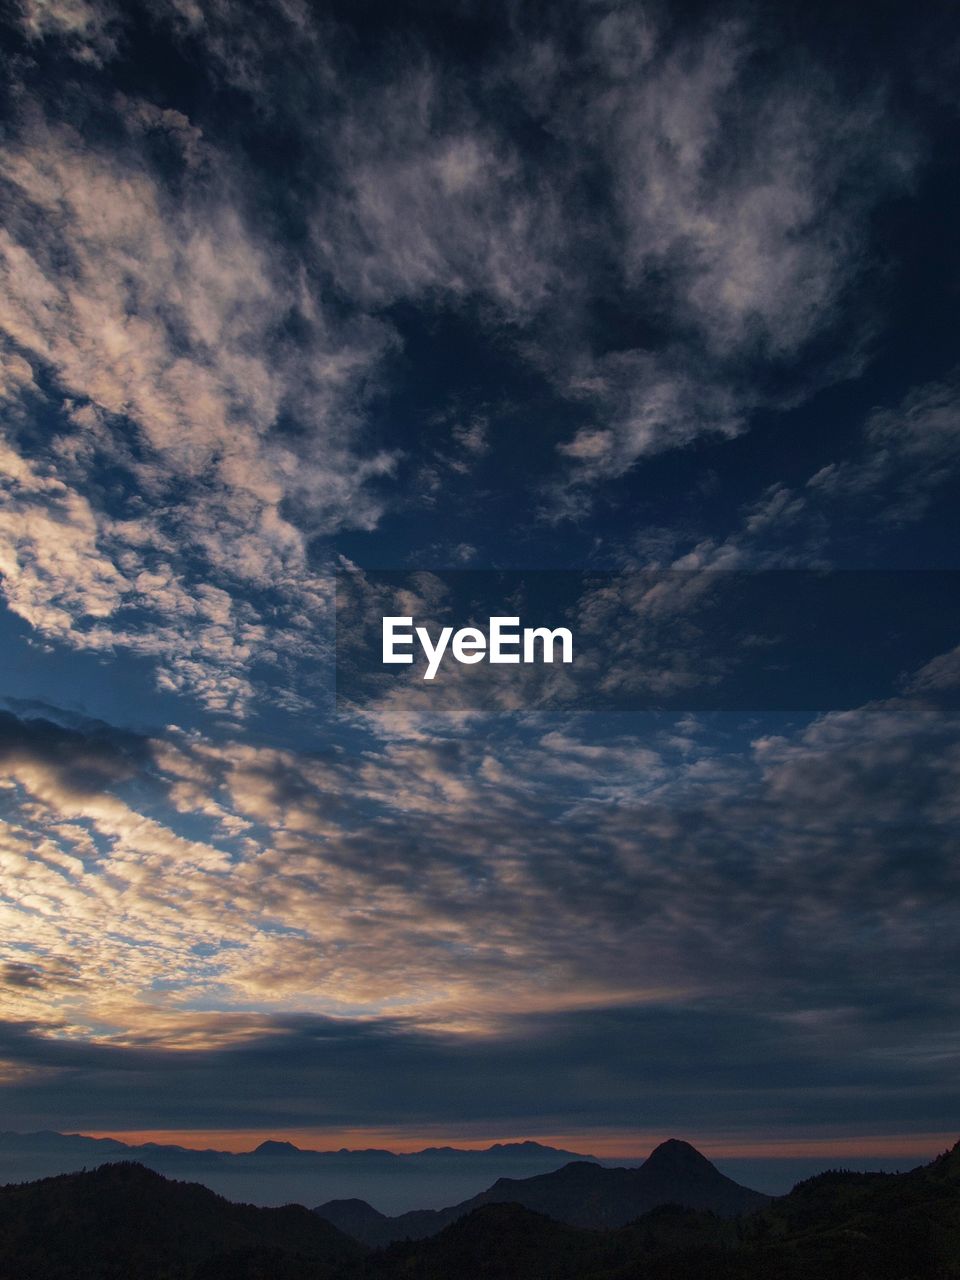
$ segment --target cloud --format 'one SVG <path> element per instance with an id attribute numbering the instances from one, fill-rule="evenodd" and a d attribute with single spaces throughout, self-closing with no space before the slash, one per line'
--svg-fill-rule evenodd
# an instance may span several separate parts
<path id="1" fill-rule="evenodd" d="M 864 444 L 860 456 L 825 466 L 809 479 L 806 487 L 817 496 L 823 495 L 834 502 L 854 502 L 873 509 L 874 519 L 893 524 L 916 520 L 923 516 L 937 490 L 955 474 L 960 461 L 960 387 L 955 376 L 947 381 L 930 383 L 911 388 L 897 407 L 876 409 L 871 413 L 864 428 Z"/>
<path id="2" fill-rule="evenodd" d="M 588 225 L 616 294 L 616 315 L 648 340 L 603 351 L 603 330 L 569 331 L 569 344 L 549 367 L 567 394 L 593 405 L 587 423 L 558 448 L 573 466 L 573 481 L 590 483 L 621 474 L 641 458 L 686 444 L 701 435 L 738 435 L 759 407 L 786 407 L 859 370 L 875 320 L 860 288 L 869 259 L 868 221 L 873 207 L 908 184 L 917 160 L 904 126 L 893 117 L 880 92 L 853 101 L 805 52 L 769 60 L 763 33 L 745 20 L 723 20 L 671 31 L 635 8 L 604 4 L 583 17 L 576 92 L 570 93 L 570 60 L 556 51 L 528 72 L 518 58 L 516 77 L 522 91 L 576 157 L 589 157 L 607 196 Z M 578 504 L 563 487 L 552 494 L 560 509 L 576 515 Z M 834 354 L 826 359 L 814 349 L 831 336 Z"/>
<path id="3" fill-rule="evenodd" d="M 746 430 L 748 404 L 728 386 L 718 385 L 711 364 L 683 349 L 665 355 L 639 351 L 613 353 L 599 358 L 581 359 L 581 368 L 567 382 L 568 393 L 590 406 L 592 419 L 608 425 L 581 427 L 570 441 L 558 444 L 558 451 L 573 464 L 578 483 L 595 482 L 620 475 L 639 458 L 683 446 L 705 433 L 731 438 Z"/>
<path id="4" fill-rule="evenodd" d="M 626 232 L 627 270 L 639 284 L 657 263 L 675 267 L 679 276 L 677 296 L 713 351 L 722 354 L 758 348 L 774 356 L 791 354 L 829 323 L 844 287 L 861 268 L 859 220 L 886 183 L 901 181 L 912 164 L 901 139 L 888 130 L 881 100 L 843 103 L 825 73 L 810 67 L 802 85 L 784 75 L 765 80 L 753 70 L 758 36 L 740 23 L 720 22 L 694 41 L 638 50 L 631 66 L 623 67 L 624 50 L 599 49 L 597 62 L 609 78 L 609 92 L 597 96 L 597 132 L 608 144 L 616 195 Z M 870 166 L 872 187 L 851 199 L 845 190 L 850 171 Z M 644 21 L 620 11 L 619 24 Z"/>
<path id="5" fill-rule="evenodd" d="M 418 300 L 438 294 L 443 302 L 479 296 L 497 308 L 498 321 L 521 322 L 546 304 L 555 270 L 555 244 L 561 233 L 550 190 L 533 192 L 523 160 L 503 136 L 473 118 L 465 106 L 452 112 L 444 97 L 451 90 L 428 68 L 371 93 L 345 121 L 334 154 L 340 169 L 338 192 L 322 201 L 316 220 L 316 245 L 347 296 L 376 307 L 401 299 Z"/>
<path id="6" fill-rule="evenodd" d="M 292 5 L 280 6 L 276 30 L 255 41 L 241 7 L 222 10 L 175 6 L 158 14 L 180 40 L 203 50 L 210 75 L 223 78 L 297 136 L 305 162 L 290 175 L 299 214 L 309 216 L 312 253 L 353 308 L 376 310 L 400 302 L 430 309 L 459 308 L 510 343 L 564 395 L 592 410 L 594 421 L 558 444 L 582 481 L 620 474 L 641 457 L 685 444 L 703 433 L 737 434 L 758 406 L 786 406 L 859 368 L 874 320 L 859 289 L 869 262 L 868 221 L 877 204 L 907 186 L 920 157 L 907 129 L 878 90 L 854 98 L 807 49 L 772 52 L 767 33 L 744 18 L 672 25 L 626 5 L 562 6 L 534 31 L 516 14 L 475 75 L 465 81 L 453 61 L 413 39 L 404 47 L 389 39 L 348 79 L 335 53 L 350 48 L 346 29 Z M 606 335 L 594 318 L 606 304 L 647 340 L 603 350 Z M 830 338 L 834 356 L 817 355 Z"/>
<path id="7" fill-rule="evenodd" d="M 382 350 L 383 336 L 374 326 L 335 337 L 292 263 L 246 228 L 230 175 L 212 172 L 188 200 L 175 203 L 136 153 L 100 155 L 69 129 L 38 125 L 28 130 L 24 145 L 8 154 L 3 170 L 13 192 L 12 227 L 4 242 L 6 301 L 2 318 L 5 330 L 19 348 L 49 366 L 68 395 L 79 396 L 113 419 L 128 419 L 141 434 L 143 457 L 131 457 L 117 440 L 118 462 L 127 464 L 147 491 L 161 496 L 177 481 L 192 488 L 206 476 L 240 505 L 242 516 L 274 510 L 281 498 L 301 485 L 315 503 L 318 528 L 345 518 L 364 523 L 362 508 L 348 515 L 343 504 L 355 503 L 357 475 L 338 474 L 338 460 L 346 472 L 345 445 L 355 421 L 342 398 Z M 313 429 L 304 453 L 275 429 L 281 412 L 312 415 Z M 285 345 L 276 332 L 295 314 L 304 327 L 302 343 Z M 39 211 L 48 217 L 51 229 L 40 237 L 26 220 Z M 276 520 L 275 536 L 283 536 L 283 522 Z M 68 268 L 53 271 L 58 257 Z"/>
<path id="8" fill-rule="evenodd" d="M 882 534 L 921 520 L 956 477 L 960 458 L 960 395 L 954 377 L 910 387 L 896 404 L 875 407 L 865 416 L 846 458 L 825 464 L 799 483 L 774 482 L 742 509 L 740 524 L 724 538 L 704 538 L 670 560 L 672 568 L 688 570 L 827 566 L 851 555 L 847 545 L 855 538 L 855 568 L 874 559 Z M 657 551 L 667 560 L 678 548 L 679 539 L 674 532 Z"/>
<path id="9" fill-rule="evenodd" d="M 332 328 L 297 265 L 245 224 L 233 178 L 181 114 L 123 101 L 119 113 L 138 129 L 129 146 L 107 154 L 66 127 L 29 119 L 3 159 L 8 215 L 0 250 L 4 295 L 0 324 L 15 348 L 8 361 L 17 388 L 37 399 L 36 386 L 22 381 L 31 361 L 50 389 L 40 411 L 58 416 L 58 432 L 44 441 L 21 415 L 21 430 L 5 444 L 4 465 L 13 502 L 7 517 L 4 563 L 8 603 L 46 637 L 90 649 L 126 647 L 158 658 L 161 686 L 191 692 L 213 708 L 241 712 L 252 692 L 248 671 L 253 660 L 276 661 L 278 650 L 306 648 L 326 609 L 325 583 L 307 566 L 306 541 L 311 532 L 375 523 L 380 509 L 365 484 L 391 469 L 387 452 L 358 456 L 359 388 L 375 367 L 390 339 L 374 322 Z M 142 129 L 162 128 L 182 142 L 188 194 L 178 199 L 162 185 L 139 147 Z M 246 597 L 267 587 L 281 598 L 291 623 L 271 635 Z M 308 432 L 285 431 L 284 422 L 310 422 Z M 132 624 L 132 609 L 152 615 L 152 623 Z M 282 336 L 294 317 L 299 337 Z"/>
<path id="10" fill-rule="evenodd" d="M 955 951 L 948 860 L 960 766 L 955 718 L 906 697 L 821 717 L 805 728 L 758 731 L 749 747 L 677 726 L 598 739 L 569 721 L 507 731 L 502 721 L 474 721 L 469 735 L 396 740 L 355 754 L 318 755 L 172 733 L 149 741 L 33 720 L 5 722 L 4 962 L 31 976 L 13 992 L 17 1014 L 119 1042 L 154 1033 L 196 1008 L 402 1017 L 453 1034 L 494 1030 L 510 1016 L 594 1007 L 758 1002 L 771 1016 L 851 1005 L 864 1013 L 927 983 Z M 896 962 L 878 986 L 870 968 L 880 944 Z"/>
<path id="11" fill-rule="evenodd" d="M 61 42 L 78 61 L 98 66 L 112 57 L 117 51 L 116 35 L 121 23 L 117 9 L 107 1 L 99 3 L 88 0 L 19 0 L 18 5 L 20 25 L 28 40 L 34 42 L 52 38 Z"/>
<path id="12" fill-rule="evenodd" d="M 7 1022 L 0 1027 L 1 1054 L 15 1068 L 4 1092 L 25 1127 L 70 1127 L 81 1113 L 89 1129 L 196 1128 L 339 1131 L 366 1126 L 396 1129 L 398 1114 L 416 1137 L 444 1125 L 465 1137 L 608 1130 L 623 1135 L 680 1132 L 727 1137 L 770 1133 L 810 1138 L 811 1130 L 823 1134 L 874 1132 L 876 1111 L 884 1110 L 888 1132 L 941 1131 L 944 1109 L 956 1104 L 956 1087 L 923 1051 L 938 1042 L 940 1010 L 935 1003 L 916 1011 L 917 1040 L 910 1043 L 899 1026 L 882 1053 L 870 1052 L 877 1031 L 854 1018 L 780 1022 L 746 1010 L 732 1017 L 709 1011 L 599 1009 L 576 1017 L 549 1015 L 512 1021 L 497 1035 L 463 1042 L 386 1018 L 375 1023 L 300 1017 L 250 1021 L 248 1036 L 188 1052 L 145 1043 L 127 1046 L 77 1045 L 39 1035 L 28 1025 Z M 286 1084 L 280 1097 L 268 1085 L 280 1075 Z M 212 1031 L 220 1019 L 206 1017 Z"/>
<path id="13" fill-rule="evenodd" d="M 329 583 L 320 571 L 327 539 L 345 529 L 374 530 L 392 504 L 445 505 L 458 478 L 515 458 L 512 438 L 495 431 L 489 398 L 441 407 L 450 429 L 440 444 L 398 427 L 372 429 L 371 398 L 403 383 L 397 355 L 410 320 L 456 312 L 480 348 L 498 348 L 564 402 L 531 481 L 547 517 L 583 516 L 594 488 L 660 452 L 744 433 L 758 407 L 785 407 L 858 367 L 872 320 L 859 288 L 870 253 L 860 248 L 872 209 L 908 184 L 918 160 L 881 92 L 854 98 L 806 53 L 769 57 L 762 32 L 743 19 L 674 27 L 624 6 L 563 6 L 535 37 L 517 14 L 470 78 L 435 46 L 387 42 L 347 75 L 348 30 L 290 3 L 267 34 L 238 6 L 158 5 L 149 16 L 160 35 L 251 106 L 251 131 L 228 129 L 216 110 L 114 92 L 91 71 L 84 121 L 68 120 L 39 77 L 26 75 L 0 169 L 5 213 L 0 324 L 25 383 L 7 383 L 21 404 L 8 437 L 19 533 L 8 529 L 4 553 L 8 602 L 48 640 L 103 652 L 133 650 L 155 663 L 159 687 L 234 717 L 249 713 L 265 669 L 277 671 L 283 706 L 310 706 L 299 671 L 329 654 Z M 52 57 L 97 47 L 100 60 L 125 57 L 119 16 L 81 3 L 22 8 L 22 29 Z M 292 141 L 282 180 L 262 161 L 253 121 Z M 456 535 L 442 544 L 455 562 L 474 562 L 478 540 Z M 419 496 L 403 497 L 392 485 L 403 454 Z M 77 548 L 68 572 L 59 572 L 66 540 Z M 854 483 L 823 474 L 819 487 Z"/>
<path id="14" fill-rule="evenodd" d="M 0 520 L 0 559 L 7 605 L 44 635 L 70 635 L 76 617 L 106 618 L 117 609 L 129 585 L 123 574 L 98 545 L 98 520 L 88 501 L 48 471 L 43 472 L 6 445 L 0 442 L 0 477 L 6 500 Z"/>

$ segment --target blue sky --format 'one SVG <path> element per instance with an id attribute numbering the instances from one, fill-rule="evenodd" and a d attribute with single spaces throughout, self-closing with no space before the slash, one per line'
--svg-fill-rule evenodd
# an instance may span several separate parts
<path id="1" fill-rule="evenodd" d="M 946 6 L 808 6 L 577 4 L 252 5 L 185 1 L 21 0 L 5 30 L 0 171 L 0 559 L 3 641 L 0 1104 L 8 1127 L 101 1131 L 394 1133 L 398 1140 L 553 1136 L 628 1153 L 670 1133 L 740 1149 L 799 1140 L 934 1145 L 956 1115 L 958 718 L 929 694 L 956 688 L 960 663 L 948 645 L 865 704 L 801 715 L 498 712 L 468 699 L 436 715 L 418 699 L 390 696 L 352 711 L 334 706 L 334 574 L 338 567 L 409 570 L 427 609 L 439 569 L 685 570 L 956 569 L 960 410 L 956 341 L 958 170 L 957 21 Z"/>

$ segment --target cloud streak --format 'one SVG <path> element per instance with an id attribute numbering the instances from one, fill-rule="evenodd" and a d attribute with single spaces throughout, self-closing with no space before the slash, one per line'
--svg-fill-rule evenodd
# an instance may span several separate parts
<path id="1" fill-rule="evenodd" d="M 570 728 L 504 736 L 502 722 L 467 739 L 397 741 L 354 758 L 300 756 L 294 752 L 179 737 L 124 746 L 35 720 L 7 726 L 6 962 L 37 976 L 16 986 L 17 1007 L 57 1021 L 69 1005 L 72 1021 L 122 1039 L 164 1012 L 205 1004 L 374 1015 L 397 1011 L 423 1025 L 478 1030 L 512 1011 L 753 999 L 796 1012 L 851 1002 L 866 1012 L 955 961 L 947 854 L 956 819 L 957 725 L 924 703 L 905 698 L 822 717 L 803 730 L 762 734 L 735 753 L 671 733 L 590 741 Z M 875 991 L 871 957 L 878 935 L 898 965 Z M 166 801 L 181 815 L 176 821 L 154 817 Z"/>

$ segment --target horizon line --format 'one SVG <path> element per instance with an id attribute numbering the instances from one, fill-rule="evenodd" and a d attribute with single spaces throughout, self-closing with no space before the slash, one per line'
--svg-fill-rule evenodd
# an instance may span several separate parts
<path id="1" fill-rule="evenodd" d="M 432 1149 L 447 1148 L 467 1152 L 487 1151 L 494 1147 L 534 1144 L 581 1156 L 602 1159 L 645 1160 L 657 1145 L 674 1137 L 687 1142 L 710 1159 L 931 1159 L 958 1142 L 957 1132 L 927 1132 L 911 1134 L 823 1135 L 804 1137 L 740 1137 L 712 1135 L 684 1138 L 679 1132 L 611 1137 L 602 1133 L 529 1135 L 476 1138 L 453 1137 L 448 1134 L 407 1136 L 395 1130 L 351 1130 L 325 1131 L 300 1127 L 288 1129 L 101 1129 L 51 1130 L 69 1136 L 112 1139 L 132 1147 L 151 1143 L 197 1151 L 217 1151 L 227 1154 L 250 1154 L 265 1142 L 287 1143 L 306 1153 L 330 1154 L 382 1150 L 398 1155 L 410 1155 Z"/>

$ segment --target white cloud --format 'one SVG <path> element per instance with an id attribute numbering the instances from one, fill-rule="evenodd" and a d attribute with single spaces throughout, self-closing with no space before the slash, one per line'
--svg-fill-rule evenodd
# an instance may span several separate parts
<path id="1" fill-rule="evenodd" d="M 152 113 L 136 105 L 137 128 L 159 126 L 185 137 L 196 185 L 177 202 L 158 182 L 135 146 L 109 156 L 84 143 L 76 133 L 33 120 L 0 162 L 14 199 L 0 241 L 0 326 L 14 347 L 47 372 L 61 393 L 62 430 L 44 456 L 31 432 L 14 433 L 4 448 L 16 506 L 7 511 L 6 591 L 9 604 L 49 638 L 90 647 L 126 646 L 161 658 L 165 687 L 191 691 L 217 709 L 241 710 L 251 691 L 246 673 L 253 658 L 307 645 L 324 616 L 329 591 L 306 564 L 305 533 L 374 524 L 380 511 L 365 482 L 390 471 L 388 453 L 358 454 L 359 388 L 372 374 L 389 338 L 378 325 L 361 323 L 335 331 L 298 266 L 244 224 L 233 177 L 208 150 L 198 162 L 199 137 L 179 113 Z M 271 635 L 241 598 L 249 586 L 266 586 L 285 597 L 287 612 L 302 621 Z M 125 513 L 109 514 L 96 496 L 103 467 L 120 469 L 140 494 Z M 117 614 L 123 604 L 153 613 L 151 626 L 136 628 Z M 278 336 L 294 313 L 303 336 L 295 343 Z M 16 384 L 27 363 L 15 353 L 6 363 Z M 289 437 L 277 428 L 284 416 L 306 427 Z"/>
<path id="2" fill-rule="evenodd" d="M 736 435 L 759 406 L 786 407 L 819 386 L 849 376 L 860 367 L 875 318 L 856 300 L 855 288 L 863 279 L 870 212 L 888 193 L 908 185 L 918 154 L 879 93 L 850 101 L 822 68 L 803 62 L 760 73 L 755 58 L 764 36 L 745 22 L 702 23 L 688 36 L 668 38 L 650 15 L 625 6 L 604 6 L 585 20 L 585 51 L 575 68 L 580 92 L 570 95 L 570 60 L 556 55 L 534 77 L 518 57 L 515 77 L 533 105 L 578 158 L 589 157 L 593 182 L 602 173 L 612 206 L 610 214 L 596 213 L 580 243 L 586 252 L 603 244 L 622 314 L 657 334 L 653 344 L 605 354 L 571 325 L 558 355 L 540 357 L 565 392 L 596 404 L 592 420 L 559 448 L 572 465 L 572 480 L 591 482 L 624 472 L 639 458 L 686 444 L 702 434 Z M 813 341 L 834 331 L 842 316 L 845 333 L 832 344 L 832 355 L 795 367 Z M 576 514 L 578 503 L 561 489 L 555 500 Z M 576 290 L 563 301 L 576 309 Z"/>
<path id="3" fill-rule="evenodd" d="M 400 299 L 487 299 L 497 307 L 500 318 L 523 322 L 545 305 L 556 270 L 556 240 L 563 235 L 553 193 L 548 186 L 532 192 L 523 159 L 506 137 L 457 102 L 455 89 L 430 67 L 422 67 L 360 95 L 340 125 L 332 154 L 339 170 L 337 190 L 321 194 L 315 222 L 316 245 L 345 293 L 362 304 L 378 306 Z"/>
<path id="4" fill-rule="evenodd" d="M 116 33 L 120 24 L 117 9 L 107 0 L 18 0 L 19 18 L 24 33 L 32 41 L 54 38 L 62 41 L 78 61 L 99 65 L 110 58 L 116 52 Z"/>
<path id="5" fill-rule="evenodd" d="M 858 457 L 825 466 L 810 478 L 806 486 L 811 495 L 834 501 L 858 501 L 874 508 L 878 518 L 888 523 L 920 519 L 938 488 L 957 471 L 960 460 L 960 389 L 955 378 L 951 381 L 929 383 L 911 389 L 896 408 L 877 408 L 866 421 L 863 447 Z"/>

